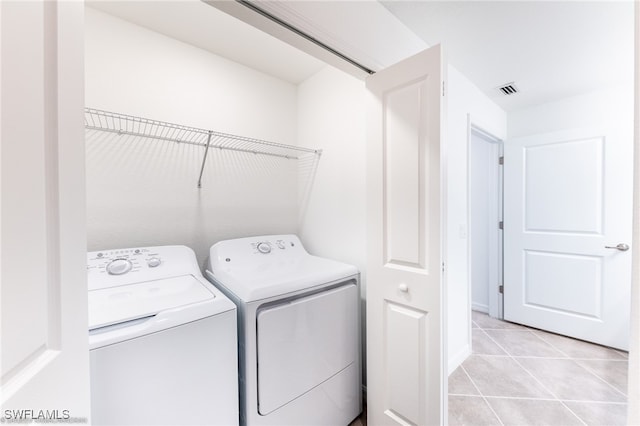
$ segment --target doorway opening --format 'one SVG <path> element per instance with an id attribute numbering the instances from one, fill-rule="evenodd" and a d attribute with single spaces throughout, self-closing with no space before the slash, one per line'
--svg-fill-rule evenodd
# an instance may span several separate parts
<path id="1" fill-rule="evenodd" d="M 469 211 L 469 279 L 471 287 L 471 310 L 486 313 L 495 318 L 503 318 L 503 308 L 501 288 L 503 284 L 502 263 L 502 240 L 503 234 L 501 228 L 503 209 L 503 179 L 501 163 L 501 157 L 503 149 L 502 141 L 494 136 L 471 123 L 469 127 L 468 141 Z"/>

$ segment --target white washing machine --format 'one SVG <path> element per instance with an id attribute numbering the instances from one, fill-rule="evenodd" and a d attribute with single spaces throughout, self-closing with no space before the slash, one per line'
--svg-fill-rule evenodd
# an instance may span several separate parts
<path id="1" fill-rule="evenodd" d="M 237 375 L 237 317 L 235 305 L 203 278 L 192 250 L 184 246 L 163 246 L 100 251 L 87 253 L 89 316 L 89 334 L 92 423 L 108 425 L 175 425 L 179 424 L 238 425 L 239 409 Z"/>
<path id="2" fill-rule="evenodd" d="M 301 425 L 346 426 L 361 413 L 361 375 L 359 289 L 359 271 L 353 266 L 309 255 L 295 235 L 273 235 L 221 241 L 211 247 L 206 276 L 237 304 L 238 310 L 240 393 L 240 423 L 244 425 Z"/>

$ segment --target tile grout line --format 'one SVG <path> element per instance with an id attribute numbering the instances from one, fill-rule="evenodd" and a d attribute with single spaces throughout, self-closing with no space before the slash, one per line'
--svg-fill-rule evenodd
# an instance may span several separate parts
<path id="1" fill-rule="evenodd" d="M 564 356 L 564 358 L 557 358 L 560 359 L 571 359 L 571 356 L 564 351 L 557 347 L 552 343 L 548 341 L 541 336 L 540 336 L 536 333 L 530 331 L 536 338 L 548 345 L 555 350 Z M 549 357 L 552 359 L 554 358 Z"/>
<path id="2" fill-rule="evenodd" d="M 581 368 L 595 376 L 598 379 L 617 392 L 623 396 L 628 404 L 628 396 L 618 389 L 612 384 L 603 378 L 593 370 L 577 362 L 578 361 L 588 361 L 592 360 L 599 361 L 612 361 L 616 362 L 619 361 L 621 362 L 625 360 L 594 359 L 584 358 L 574 358 L 569 354 L 559 348 L 551 342 L 546 340 L 543 336 L 540 336 L 536 333 L 532 333 L 539 339 L 546 343 L 564 355 L 570 360 L 572 361 Z M 628 366 L 628 360 L 627 363 Z"/>
<path id="3" fill-rule="evenodd" d="M 621 350 L 612 348 L 613 351 L 617 353 L 624 359 L 628 361 L 628 352 L 625 352 Z"/>
<path id="4" fill-rule="evenodd" d="M 534 332 L 530 330 L 528 331 L 535 336 L 539 340 L 545 343 L 562 355 L 564 355 L 564 358 L 548 358 L 548 359 L 571 360 L 571 356 L 567 353 L 552 343 L 548 341 L 542 336 L 538 335 L 539 334 Z M 586 425 L 587 423 L 567 405 L 564 400 L 559 399 L 560 403 L 564 407 L 572 414 L 578 418 L 582 423 Z M 575 364 L 579 364 L 578 363 L 574 361 Z M 518 361 L 515 361 L 521 365 Z"/>
<path id="5" fill-rule="evenodd" d="M 482 397 L 496 399 L 513 399 L 557 401 L 577 418 L 580 423 L 585 424 L 584 420 L 568 407 L 567 403 L 584 403 L 597 405 L 622 406 L 628 406 L 628 396 L 614 385 L 602 377 L 594 370 L 587 365 L 583 365 L 578 362 L 583 361 L 597 361 L 615 363 L 625 362 L 628 366 L 628 356 L 626 353 L 613 348 L 606 348 L 611 350 L 619 358 L 603 357 L 594 358 L 584 357 L 574 357 L 568 352 L 564 350 L 545 338 L 547 332 L 523 326 L 510 327 L 508 328 L 493 326 L 484 328 L 477 320 L 472 322 L 499 348 L 507 355 L 481 355 L 484 357 L 504 358 L 508 357 L 513 359 L 516 364 L 525 371 L 556 399 L 505 397 L 487 397 L 481 392 Z M 578 365 L 581 370 L 595 377 L 617 393 L 623 396 L 626 402 L 610 401 L 596 401 L 580 399 L 569 399 L 561 400 L 526 368 L 521 364 L 517 358 L 524 359 L 530 358 L 535 359 L 549 359 L 569 361 Z M 505 348 L 489 335 L 488 331 L 495 331 L 507 333 L 517 331 L 527 331 L 541 341 L 558 352 L 561 357 L 527 356 L 517 357 L 509 353 Z"/>
<path id="6" fill-rule="evenodd" d="M 564 402 L 573 402 L 578 403 L 597 404 L 618 405 L 622 405 L 626 406 L 628 404 L 625 402 L 605 401 L 587 400 L 585 400 L 565 399 Z"/>
<path id="7" fill-rule="evenodd" d="M 598 401 L 590 400 L 580 400 L 568 399 L 560 400 L 552 398 L 521 397 L 503 396 L 487 396 L 487 398 L 496 399 L 516 400 L 529 401 L 561 402 L 570 402 L 592 404 L 613 405 L 617 405 L 624 406 L 628 404 L 621 402 Z M 448 394 L 452 396 L 471 397 L 478 397 L 483 395 L 459 394 Z"/>
<path id="8" fill-rule="evenodd" d="M 501 426 L 505 426 L 500 417 L 496 412 L 485 396 L 468 373 L 462 364 L 459 366 L 463 369 L 462 370 L 468 378 L 474 387 L 478 392 L 480 396 L 499 422 Z"/>
<path id="9" fill-rule="evenodd" d="M 487 337 L 502 350 L 506 353 L 509 358 L 511 359 L 519 366 L 545 390 L 551 395 L 552 395 L 555 400 L 560 401 L 560 399 L 538 379 L 527 369 L 512 355 L 499 343 L 483 330 L 482 330 Z M 535 357 L 540 358 L 546 359 L 545 357 Z"/>
<path id="10" fill-rule="evenodd" d="M 576 364 L 587 371 L 592 374 L 597 378 L 624 397 L 626 402 L 624 403 L 628 403 L 628 395 L 621 391 L 616 387 L 603 378 L 597 373 L 593 370 L 587 366 L 585 366 L 576 362 Z"/>
<path id="11" fill-rule="evenodd" d="M 506 353 L 507 353 L 512 360 L 518 365 L 544 389 L 551 395 L 559 402 L 584 425 L 587 426 L 587 424 L 572 410 L 561 400 L 546 386 L 538 379 L 527 369 L 513 356 L 501 345 L 494 339 L 483 329 L 481 329 L 485 335 Z M 532 333 L 530 330 L 526 329 L 529 333 L 535 335 L 535 333 Z"/>

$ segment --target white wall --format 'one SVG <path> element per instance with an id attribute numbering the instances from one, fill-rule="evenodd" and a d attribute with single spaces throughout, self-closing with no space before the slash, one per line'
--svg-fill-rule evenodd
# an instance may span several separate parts
<path id="1" fill-rule="evenodd" d="M 470 288 L 469 279 L 468 224 L 468 134 L 469 122 L 502 141 L 506 136 L 506 113 L 494 103 L 466 78 L 454 68 L 449 65 L 447 87 L 448 95 L 446 137 L 447 143 L 447 206 L 446 275 L 448 306 L 448 348 L 449 372 L 453 371 L 471 352 Z"/>
<path id="2" fill-rule="evenodd" d="M 318 162 L 312 189 L 307 199 L 301 198 L 300 235 L 308 250 L 315 254 L 354 264 L 364 273 L 365 268 L 366 238 L 366 187 L 365 95 L 364 82 L 329 66 L 301 84 L 298 90 L 298 138 L 301 145 L 323 149 L 323 153 Z"/>
<path id="3" fill-rule="evenodd" d="M 633 138 L 633 91 L 629 90 L 629 86 L 620 86 L 572 97 L 509 113 L 508 120 L 508 136 L 511 138 L 574 128 L 604 127 L 619 133 L 622 138 Z"/>
<path id="4" fill-rule="evenodd" d="M 185 244 L 195 249 L 201 265 L 211 244 L 221 239 L 272 233 L 293 233 L 297 231 L 298 205 L 297 165 L 295 161 L 228 151 L 211 150 L 201 190 L 196 187 L 203 151 L 201 147 L 152 140 L 142 141 L 125 136 L 116 137 L 93 134 L 87 139 L 87 226 L 89 250 L 159 244 Z M 297 109 L 296 86 L 98 11 L 86 8 L 86 106 L 295 145 Z"/>
<path id="5" fill-rule="evenodd" d="M 310 168 L 316 173 L 307 192 L 301 187 L 299 231 L 301 239 L 311 253 L 356 265 L 361 272 L 362 322 L 362 346 L 364 354 L 366 332 L 365 328 L 366 246 L 366 184 L 365 91 L 364 82 L 329 66 L 298 86 L 298 139 L 301 145 L 323 149 L 323 153 L 313 170 L 314 164 L 303 163 L 306 176 Z M 366 369 L 363 373 L 363 381 L 366 381 Z"/>

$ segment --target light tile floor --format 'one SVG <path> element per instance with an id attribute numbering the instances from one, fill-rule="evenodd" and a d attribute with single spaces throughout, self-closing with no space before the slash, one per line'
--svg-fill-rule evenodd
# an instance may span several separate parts
<path id="1" fill-rule="evenodd" d="M 627 353 L 620 351 L 494 319 L 485 314 L 472 312 L 473 323 L 472 336 L 473 353 L 449 378 L 449 425 L 455 425 L 622 425 L 626 424 L 627 394 Z"/>

